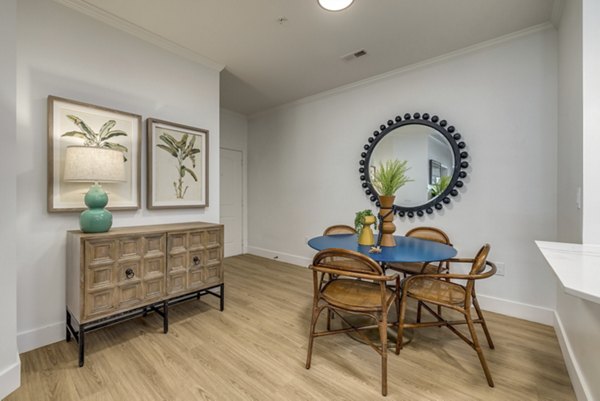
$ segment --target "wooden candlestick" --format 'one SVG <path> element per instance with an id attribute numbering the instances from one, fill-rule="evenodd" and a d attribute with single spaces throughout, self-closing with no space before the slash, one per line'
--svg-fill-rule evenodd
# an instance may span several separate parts
<path id="1" fill-rule="evenodd" d="M 384 216 L 382 227 L 380 229 L 382 233 L 381 243 L 380 246 L 391 247 L 396 246 L 395 240 L 393 234 L 396 229 L 394 222 L 393 224 L 394 214 L 392 211 L 394 203 L 395 196 L 379 196 L 380 208 L 379 216 Z"/>

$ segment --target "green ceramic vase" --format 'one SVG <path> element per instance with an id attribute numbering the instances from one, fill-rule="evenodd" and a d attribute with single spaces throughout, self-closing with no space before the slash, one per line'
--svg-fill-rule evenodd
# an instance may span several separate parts
<path id="1" fill-rule="evenodd" d="M 108 202 L 108 196 L 101 186 L 97 184 L 93 184 L 85 196 L 84 201 L 88 209 L 80 214 L 80 230 L 86 233 L 99 233 L 109 231 L 112 225 L 112 215 L 108 210 L 104 209 Z"/>

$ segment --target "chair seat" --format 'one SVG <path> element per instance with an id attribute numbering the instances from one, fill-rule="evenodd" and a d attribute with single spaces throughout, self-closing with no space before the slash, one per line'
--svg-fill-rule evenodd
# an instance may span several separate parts
<path id="1" fill-rule="evenodd" d="M 428 264 L 423 271 L 423 263 L 419 262 L 405 262 L 401 263 L 390 263 L 385 266 L 396 271 L 405 272 L 409 274 L 434 274 L 438 273 L 438 266 L 435 264 Z"/>
<path id="2" fill-rule="evenodd" d="M 413 298 L 420 300 L 453 305 L 462 304 L 465 302 L 466 294 L 465 288 L 461 285 L 443 280 L 424 277 L 416 277 L 411 283 L 408 295 Z"/>
<path id="3" fill-rule="evenodd" d="M 337 279 L 328 283 L 322 291 L 322 297 L 329 303 L 343 308 L 347 308 L 377 310 L 381 310 L 381 293 L 380 285 L 367 281 L 344 279 Z M 387 297 L 386 298 L 386 304 L 389 304 L 390 299 L 394 297 L 395 293 L 391 289 L 386 288 Z"/>

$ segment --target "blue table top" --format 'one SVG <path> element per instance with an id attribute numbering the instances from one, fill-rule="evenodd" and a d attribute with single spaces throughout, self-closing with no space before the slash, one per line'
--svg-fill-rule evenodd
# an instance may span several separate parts
<path id="1" fill-rule="evenodd" d="M 456 256 L 457 252 L 453 247 L 432 241 L 402 236 L 394 236 L 396 243 L 396 247 L 382 247 L 382 253 L 369 253 L 370 246 L 358 245 L 357 234 L 337 234 L 335 235 L 323 236 L 315 237 L 308 241 L 308 245 L 312 248 L 319 251 L 330 248 L 340 248 L 359 252 L 368 256 L 378 262 L 431 262 L 445 260 Z"/>

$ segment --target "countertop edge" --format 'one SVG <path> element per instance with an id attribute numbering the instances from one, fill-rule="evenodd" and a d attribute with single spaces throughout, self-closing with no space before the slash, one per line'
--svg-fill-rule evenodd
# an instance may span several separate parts
<path id="1" fill-rule="evenodd" d="M 563 288 L 565 293 L 584 299 L 588 301 L 600 304 L 600 286 L 591 290 L 588 288 L 583 288 L 575 282 L 573 278 L 569 277 L 569 271 L 573 271 L 579 275 L 583 275 L 585 267 L 580 265 L 575 261 L 568 261 L 569 257 L 575 257 L 583 259 L 587 257 L 592 258 L 600 258 L 600 245 L 564 243 L 547 241 L 540 241 L 536 240 L 535 243 L 542 254 Z M 551 261 L 552 257 L 557 255 L 566 256 L 564 265 L 557 266 L 555 262 Z M 600 275 L 600 263 L 596 273 Z"/>

